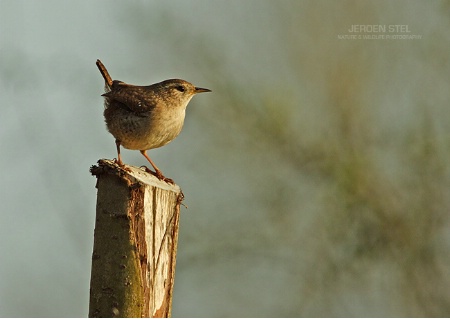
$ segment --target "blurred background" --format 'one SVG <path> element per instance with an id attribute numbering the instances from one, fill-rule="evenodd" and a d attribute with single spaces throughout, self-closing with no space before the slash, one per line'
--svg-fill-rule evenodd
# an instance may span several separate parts
<path id="1" fill-rule="evenodd" d="M 189 209 L 182 209 L 173 306 L 173 317 L 420 316 L 450 317 L 450 129 L 449 102 L 450 8 L 449 1 L 126 1 L 0 1 L 0 138 L 1 142 L 0 317 L 87 317 L 96 196 L 95 181 L 88 169 L 100 158 L 116 158 L 114 139 L 105 129 L 103 117 L 103 80 L 94 62 L 101 58 L 114 79 L 144 86 L 170 78 L 182 78 L 214 92 L 195 97 L 188 106 L 185 126 L 180 136 L 166 147 L 148 152 L 164 173 L 182 187 Z M 138 151 L 122 152 L 125 163 L 137 166 L 147 164 Z M 350 33 L 352 26 L 385 25 L 387 31 Z M 408 26 L 392 34 L 387 30 L 390 25 Z M 367 34 L 378 39 L 363 39 Z"/>

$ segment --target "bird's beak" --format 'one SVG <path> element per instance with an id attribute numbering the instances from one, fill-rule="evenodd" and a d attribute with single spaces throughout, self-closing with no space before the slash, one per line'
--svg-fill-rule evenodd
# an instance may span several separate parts
<path id="1" fill-rule="evenodd" d="M 204 88 L 195 87 L 195 94 L 200 93 L 207 92 L 211 92 L 211 90 Z"/>

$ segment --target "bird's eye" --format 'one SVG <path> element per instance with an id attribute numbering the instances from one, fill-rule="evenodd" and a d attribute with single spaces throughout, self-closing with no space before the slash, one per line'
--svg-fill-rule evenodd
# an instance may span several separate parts
<path id="1" fill-rule="evenodd" d="M 185 87 L 181 85 L 177 86 L 176 85 L 176 89 L 181 92 L 184 92 L 185 91 Z"/>

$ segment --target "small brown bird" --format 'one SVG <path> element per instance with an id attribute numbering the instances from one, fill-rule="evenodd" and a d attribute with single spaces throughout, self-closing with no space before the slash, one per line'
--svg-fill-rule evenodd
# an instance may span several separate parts
<path id="1" fill-rule="evenodd" d="M 147 154 L 147 150 L 153 149 L 166 145 L 179 135 L 184 123 L 186 107 L 193 96 L 198 93 L 211 92 L 211 90 L 197 87 L 186 81 L 179 79 L 172 79 L 147 86 L 136 86 L 112 79 L 101 61 L 97 60 L 96 64 L 105 80 L 105 103 L 104 117 L 108 131 L 115 137 L 118 156 L 116 163 L 120 166 L 124 166 L 120 153 L 120 145 L 131 150 L 139 150 L 150 163 L 156 172 L 145 169 L 159 179 L 172 183 L 171 179 L 165 177 Z"/>

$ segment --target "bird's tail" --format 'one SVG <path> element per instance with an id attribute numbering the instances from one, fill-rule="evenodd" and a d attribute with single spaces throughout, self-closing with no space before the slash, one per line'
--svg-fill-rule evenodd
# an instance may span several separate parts
<path id="1" fill-rule="evenodd" d="M 106 68 L 103 64 L 99 59 L 97 59 L 96 64 L 105 81 L 105 89 L 106 91 L 110 91 L 113 82 Z"/>

